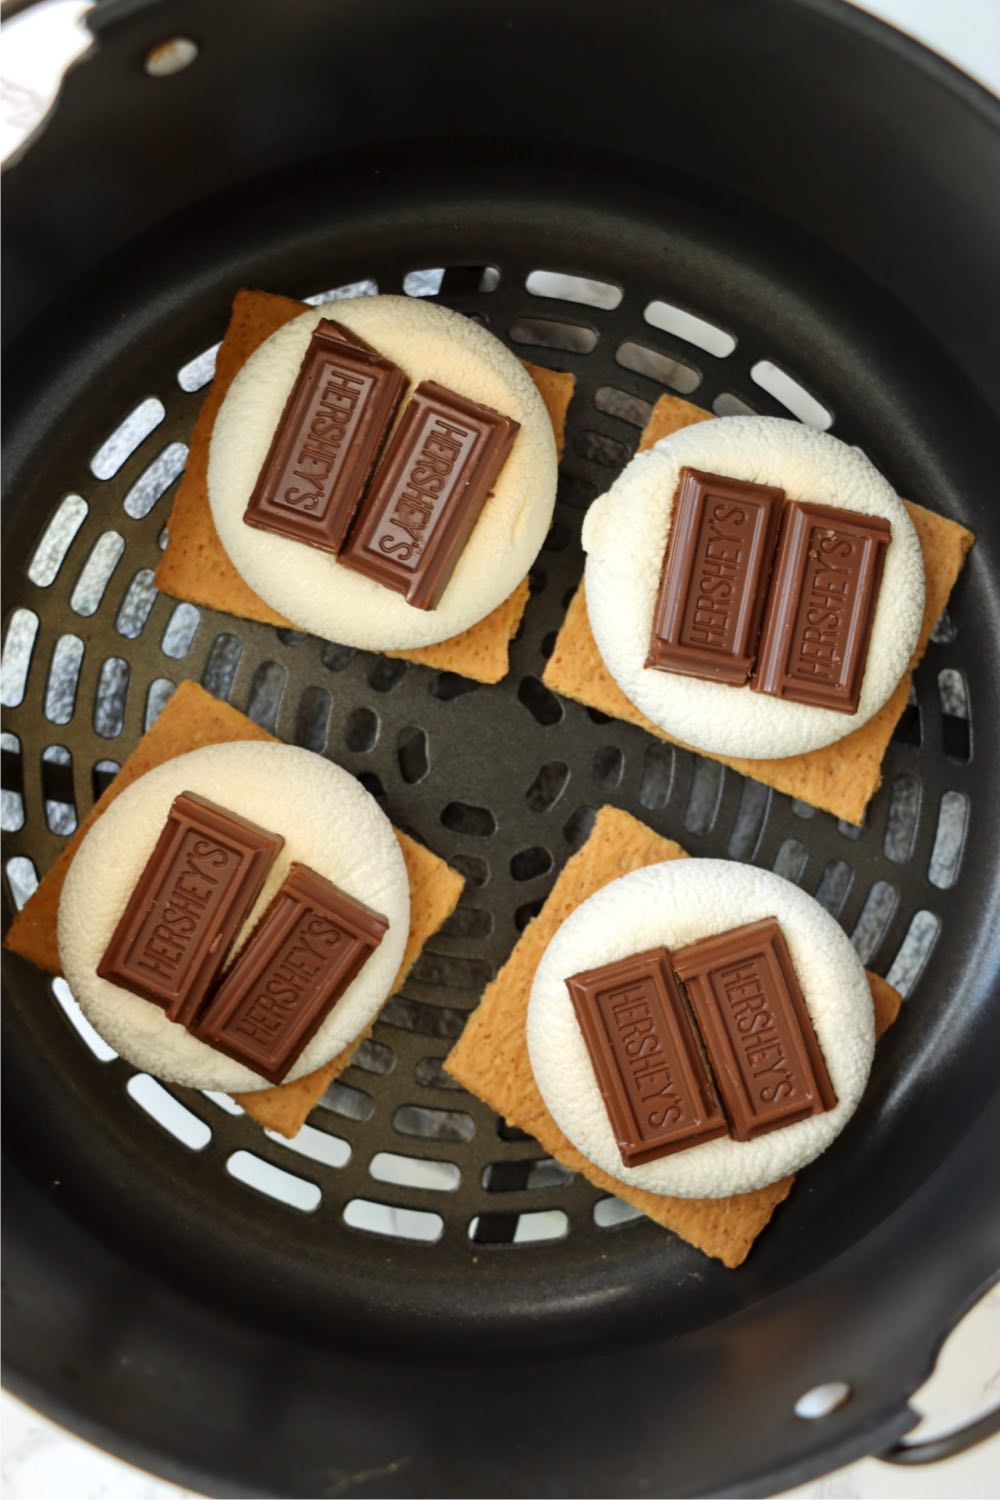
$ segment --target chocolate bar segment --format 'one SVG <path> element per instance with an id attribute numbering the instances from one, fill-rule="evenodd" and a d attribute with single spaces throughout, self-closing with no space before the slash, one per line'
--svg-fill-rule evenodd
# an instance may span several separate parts
<path id="1" fill-rule="evenodd" d="M 340 999 L 389 928 L 385 919 L 302 864 L 292 864 L 283 884 L 194 1029 L 198 1038 L 276 1084 L 281 1082 L 336 1002 Z"/>
<path id="2" fill-rule="evenodd" d="M 684 984 L 703 1038 L 734 1140 L 747 1140 L 833 1108 L 838 1103 L 781 929 L 773 917 L 694 942 L 673 954 L 674 972 Z"/>
<path id="3" fill-rule="evenodd" d="M 166 822 L 99 965 L 98 975 L 166 1009 L 169 1019 L 190 1027 L 222 968 L 229 949 L 261 891 L 266 875 L 285 840 L 189 791 L 176 797 Z"/>
<path id="4" fill-rule="evenodd" d="M 884 518 L 807 502 L 787 503 L 764 618 L 752 689 L 772 696 L 850 714 L 857 712 L 886 553 L 891 537 L 891 524 Z"/>
<path id="5" fill-rule="evenodd" d="M 667 949 L 657 948 L 572 976 L 566 982 L 624 1164 L 630 1167 L 665 1156 L 726 1134 L 726 1123 L 718 1105 L 686 1004 L 672 970 Z"/>
<path id="6" fill-rule="evenodd" d="M 437 606 L 519 431 L 519 423 L 429 380 L 418 385 L 393 435 L 341 555 L 341 563 L 404 595 L 413 607 L 429 610 Z"/>
<path id="7" fill-rule="evenodd" d="M 680 474 L 645 666 L 737 686 L 747 683 L 754 660 L 784 494 L 783 490 L 683 467 Z"/>
<path id="8" fill-rule="evenodd" d="M 333 320 L 323 319 L 316 326 L 244 514 L 247 524 L 335 554 L 340 547 L 408 383 L 402 370 Z"/>

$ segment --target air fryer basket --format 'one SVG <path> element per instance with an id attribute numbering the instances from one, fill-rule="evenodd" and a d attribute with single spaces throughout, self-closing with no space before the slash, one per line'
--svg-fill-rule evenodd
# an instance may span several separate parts
<path id="1" fill-rule="evenodd" d="M 995 1170 L 1000 762 L 1000 516 L 996 499 L 997 365 L 988 314 L 1000 244 L 998 112 L 974 86 L 897 35 L 832 0 L 621 0 L 613 6 L 448 0 L 108 3 L 94 9 L 95 50 L 71 74 L 53 119 L 8 175 L 6 601 L 11 665 L 3 759 L 6 903 L 23 898 L 180 679 L 195 678 L 283 738 L 328 754 L 357 774 L 391 815 L 466 874 L 467 894 L 296 1146 L 264 1135 L 216 1099 L 173 1088 L 179 1111 L 79 1029 L 67 990 L 6 954 L 7 1381 L 80 1433 L 164 1474 L 223 1495 L 763 1493 L 892 1443 L 915 1419 L 906 1405 L 946 1331 L 999 1258 Z M 571 1177 L 444 1076 L 440 1059 L 603 802 L 625 807 L 696 854 L 726 855 L 780 870 L 816 893 L 907 996 L 855 1122 L 798 1184 L 742 1269 L 732 1273 Z M 154 597 L 150 584 L 175 483 L 234 290 L 243 285 L 303 296 L 424 291 L 483 321 L 522 355 L 577 375 L 555 522 L 537 565 L 509 676 L 494 688 Z M 670 389 L 713 409 L 788 413 L 756 379 L 765 361 L 787 374 L 890 475 L 901 491 L 973 527 L 980 540 L 924 661 L 861 831 L 548 693 L 539 677 L 581 569 L 580 516 L 631 454 L 651 402 Z M 687 310 L 730 337 L 701 348 L 644 316 L 656 301 Z M 799 1394 L 825 1380 L 848 1381 L 852 1399 L 819 1423 L 793 1416 Z M 199 44 L 194 65 L 166 79 L 144 73 L 149 48 L 179 34 Z M 615 294 L 531 280 L 538 270 L 605 283 Z M 418 1182 L 396 1183 L 401 1156 L 423 1164 Z"/>

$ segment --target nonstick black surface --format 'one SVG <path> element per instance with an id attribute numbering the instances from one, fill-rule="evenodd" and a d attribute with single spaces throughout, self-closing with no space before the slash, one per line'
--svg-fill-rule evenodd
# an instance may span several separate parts
<path id="1" fill-rule="evenodd" d="M 13 645 L 3 757 L 6 900 L 22 899 L 180 679 L 195 678 L 283 738 L 329 755 L 358 775 L 397 822 L 463 870 L 467 892 L 358 1058 L 313 1114 L 304 1155 L 203 1096 L 176 1088 L 196 1150 L 155 1122 L 148 1088 L 78 1035 L 64 990 L 7 955 L 8 1380 L 87 1436 L 173 1476 L 223 1494 L 763 1492 L 886 1443 L 913 1421 L 904 1404 L 947 1327 L 996 1260 L 1000 1229 L 986 1143 L 995 1129 L 997 928 L 998 512 L 988 293 L 1000 230 L 983 175 L 998 164 L 996 112 L 977 90 L 897 37 L 836 4 L 755 4 L 564 6 L 99 5 L 100 51 L 74 73 L 55 119 L 8 179 L 6 609 Z M 794 878 L 837 914 L 867 963 L 906 991 L 904 1015 L 881 1045 L 864 1105 L 841 1139 L 800 1181 L 743 1268 L 731 1273 L 568 1175 L 446 1079 L 439 1067 L 467 1014 L 606 801 L 625 808 L 696 853 L 744 859 Z M 148 585 L 214 346 L 240 285 L 300 296 L 419 290 L 483 321 L 524 357 L 577 375 L 556 513 L 506 680 L 494 688 L 154 597 Z M 923 662 L 861 831 L 548 693 L 539 677 L 581 568 L 579 521 L 631 454 L 651 403 L 667 389 L 717 411 L 788 413 L 752 376 L 761 360 L 784 370 L 910 496 L 972 527 L 981 539 Z M 646 319 L 652 302 L 688 310 L 736 341 L 716 356 Z M 175 33 L 196 36 L 202 51 L 188 73 L 152 81 L 140 67 L 147 47 Z M 853 1399 L 820 1424 L 794 1418 L 794 1399 L 826 1378 L 850 1381 Z M 537 270 L 604 284 L 583 303 L 527 290 Z M 425 1164 L 421 1185 L 395 1184 L 401 1156 Z M 83 516 L 61 563 L 53 537 Z M 264 1182 L 244 1152 L 284 1174 Z"/>

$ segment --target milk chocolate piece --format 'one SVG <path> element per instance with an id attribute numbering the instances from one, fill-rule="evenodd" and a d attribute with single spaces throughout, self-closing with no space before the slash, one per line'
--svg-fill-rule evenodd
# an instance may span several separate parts
<path id="1" fill-rule="evenodd" d="M 692 943 L 673 954 L 674 972 L 683 981 L 703 1038 L 733 1139 L 744 1141 L 833 1108 L 837 1101 L 781 928 L 772 917 Z"/>
<path id="2" fill-rule="evenodd" d="M 787 503 L 764 617 L 752 689 L 781 698 L 850 714 L 857 712 L 886 551 L 891 538 L 891 524 L 884 518 L 808 502 Z"/>
<path id="3" fill-rule="evenodd" d="M 509 454 L 519 428 L 518 422 L 427 380 L 417 387 L 390 441 L 340 558 L 342 563 L 400 593 L 416 608 L 430 610 L 437 606 L 493 486 Z"/>
<path id="4" fill-rule="evenodd" d="M 784 494 L 783 490 L 683 467 L 675 499 L 670 535 L 665 555 L 646 666 L 736 686 L 746 684 L 754 660 Z"/>
<path id="5" fill-rule="evenodd" d="M 316 326 L 244 514 L 245 523 L 335 554 L 339 549 L 408 383 L 402 371 L 342 326 L 326 318 Z"/>
<path id="6" fill-rule="evenodd" d="M 672 970 L 667 949 L 658 948 L 572 976 L 566 982 L 624 1164 L 630 1167 L 674 1153 L 726 1134 L 726 1123 L 718 1105 L 686 1004 Z"/>
<path id="7" fill-rule="evenodd" d="M 130 897 L 97 970 L 98 975 L 164 1008 L 171 1020 L 190 1026 L 221 969 L 230 947 L 262 889 L 265 877 L 285 840 L 191 792 L 182 792 L 173 802 L 168 819 Z"/>
<path id="8" fill-rule="evenodd" d="M 302 864 L 292 864 L 282 885 L 194 1029 L 197 1037 L 276 1084 L 281 1082 L 336 1002 L 340 999 L 384 936 L 389 922 Z"/>

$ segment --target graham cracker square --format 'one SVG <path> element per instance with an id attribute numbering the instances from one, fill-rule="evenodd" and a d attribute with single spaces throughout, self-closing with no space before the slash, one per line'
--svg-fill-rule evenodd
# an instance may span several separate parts
<path id="1" fill-rule="evenodd" d="M 193 681 L 183 681 L 151 728 L 145 733 L 112 782 L 77 829 L 22 910 L 14 918 L 4 940 L 5 946 L 51 974 L 61 974 L 57 937 L 57 915 L 63 884 L 76 852 L 87 832 L 121 791 L 151 769 L 190 750 L 206 745 L 243 740 L 279 741 L 230 706 L 215 699 Z M 455 910 L 465 880 L 434 853 L 396 829 L 410 881 L 410 933 L 393 989 L 398 990 L 425 944 Z M 289 1137 L 296 1134 L 331 1081 L 347 1067 L 354 1053 L 371 1026 L 346 1049 L 311 1074 L 292 1082 L 232 1097 L 260 1125 Z"/>
<path id="2" fill-rule="evenodd" d="M 882 763 L 894 729 L 908 701 L 912 672 L 924 653 L 932 631 L 946 605 L 965 558 L 976 538 L 959 524 L 907 501 L 906 506 L 918 534 L 924 559 L 927 600 L 918 643 L 906 674 L 882 709 L 865 724 L 830 746 L 784 759 L 749 759 L 696 751 L 751 778 L 853 824 L 861 823 L 868 803 L 882 781 Z M 589 623 L 582 583 L 570 604 L 542 679 L 548 687 L 589 707 L 641 727 L 665 742 L 683 744 L 652 723 L 627 697 L 604 664 Z M 676 397 L 665 395 L 657 402 L 639 442 L 641 452 L 665 436 L 695 423 L 712 419 L 712 414 Z"/>
<path id="3" fill-rule="evenodd" d="M 605 805 L 599 813 L 589 839 L 565 865 L 539 915 L 526 928 L 505 965 L 486 991 L 444 1064 L 446 1072 L 511 1124 L 533 1136 L 546 1152 L 574 1172 L 582 1173 L 593 1185 L 636 1206 L 650 1218 L 729 1267 L 740 1265 L 777 1207 L 789 1194 L 794 1176 L 753 1192 L 720 1199 L 691 1199 L 657 1195 L 625 1185 L 601 1171 L 570 1144 L 547 1110 L 531 1070 L 525 1031 L 528 1002 L 536 967 L 560 924 L 589 896 L 629 871 L 667 860 L 688 857 L 678 844 L 659 835 L 625 812 Z M 881 977 L 868 972 L 878 1037 L 896 1020 L 901 1002 L 898 992 Z"/>
<path id="4" fill-rule="evenodd" d="M 155 574 L 158 588 L 173 597 L 253 621 L 291 628 L 295 626 L 260 599 L 238 573 L 221 543 L 212 518 L 207 489 L 209 447 L 216 416 L 231 383 L 251 354 L 276 330 L 308 308 L 306 303 L 264 292 L 240 290 L 235 297 L 230 321 L 218 352 L 214 377 L 193 431 L 184 473 L 168 521 L 168 543 Z M 492 613 L 466 631 L 443 642 L 413 650 L 385 653 L 440 670 L 449 670 L 482 683 L 495 683 L 508 673 L 510 643 L 518 628 L 529 596 L 527 578 Z M 576 384 L 574 376 L 524 363 L 542 397 L 552 423 L 560 456 L 563 448 L 566 413 Z"/>

